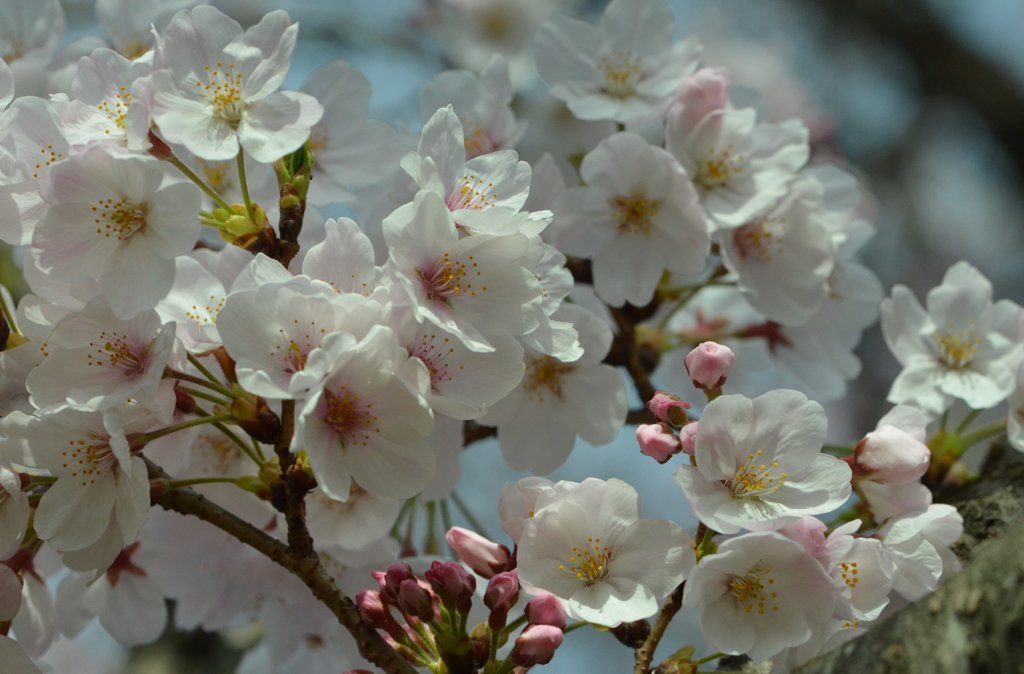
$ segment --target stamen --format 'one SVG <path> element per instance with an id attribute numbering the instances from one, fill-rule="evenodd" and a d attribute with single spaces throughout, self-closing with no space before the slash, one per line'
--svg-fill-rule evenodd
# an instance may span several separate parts
<path id="1" fill-rule="evenodd" d="M 652 221 L 659 211 L 660 203 L 641 194 L 636 194 L 629 196 L 615 196 L 610 202 L 613 212 L 613 218 L 615 222 L 616 233 L 620 235 L 625 234 L 637 233 L 649 235 L 652 225 Z"/>
<path id="2" fill-rule="evenodd" d="M 608 564 L 611 556 L 610 547 L 601 544 L 601 538 L 587 537 L 587 547 L 571 546 L 568 564 L 559 564 L 559 570 L 569 573 L 589 586 L 608 577 Z"/>
<path id="3" fill-rule="evenodd" d="M 524 380 L 523 388 L 531 399 L 540 402 L 544 402 L 546 398 L 545 391 L 551 394 L 558 399 L 562 399 L 564 378 L 576 369 L 572 363 L 565 363 L 547 355 L 530 360 L 527 366 L 527 370 Z"/>

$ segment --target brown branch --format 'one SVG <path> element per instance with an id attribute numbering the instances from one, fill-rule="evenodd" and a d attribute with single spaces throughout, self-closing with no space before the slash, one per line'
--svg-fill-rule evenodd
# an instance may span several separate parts
<path id="1" fill-rule="evenodd" d="M 325 571 L 317 554 L 299 554 L 288 546 L 190 489 L 176 489 L 153 495 L 154 504 L 183 515 L 190 515 L 209 523 L 256 550 L 292 573 L 306 585 L 317 599 L 327 607 L 353 636 L 362 656 L 389 674 L 416 674 L 415 668 L 394 651 L 378 633 L 363 623 L 353 600 L 338 589 L 333 580 Z M 147 459 L 150 478 L 168 478 L 164 471 Z"/>
<path id="2" fill-rule="evenodd" d="M 649 674 L 654 654 L 668 626 L 682 606 L 682 598 L 685 582 L 683 582 L 669 596 L 658 615 L 649 635 L 642 645 L 636 649 L 634 654 L 635 662 L 634 674 Z"/>
<path id="3" fill-rule="evenodd" d="M 625 366 L 636 387 L 640 399 L 645 402 L 654 396 L 655 389 L 650 380 L 650 373 L 656 365 L 656 360 L 652 363 L 650 358 L 645 359 L 645 354 L 641 349 L 636 339 L 636 324 L 640 321 L 632 315 L 635 308 L 629 306 L 622 308 L 613 308 L 611 312 L 618 328 L 618 333 L 606 360 L 609 364 Z"/>

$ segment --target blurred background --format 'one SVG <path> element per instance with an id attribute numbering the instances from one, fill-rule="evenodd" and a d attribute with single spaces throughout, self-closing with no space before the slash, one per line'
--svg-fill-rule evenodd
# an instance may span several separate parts
<path id="1" fill-rule="evenodd" d="M 992 280 L 996 296 L 1024 303 L 1024 82 L 1024 4 L 1017 0 L 761 0 L 670 0 L 679 36 L 698 35 L 705 46 L 705 64 L 729 67 L 737 84 L 760 92 L 762 112 L 775 121 L 799 115 L 811 127 L 816 157 L 844 162 L 863 179 L 864 213 L 877 224 L 877 233 L 861 257 L 888 288 L 902 282 L 922 298 L 953 262 L 966 258 Z M 481 68 L 492 50 L 520 55 L 534 27 L 554 10 L 596 18 L 606 2 L 564 0 L 225 0 L 213 3 L 248 26 L 269 10 L 283 7 L 302 24 L 287 88 L 297 88 L 316 67 L 339 58 L 360 67 L 374 87 L 370 116 L 415 131 L 419 128 L 418 98 L 421 87 L 447 67 Z M 230 644 L 213 636 L 170 634 L 158 644 L 126 654 L 94 627 L 75 640 L 58 645 L 50 661 L 56 672 L 74 674 L 231 672 L 246 633 Z M 671 518 L 692 529 L 685 503 L 668 470 L 640 456 L 628 428 L 614 444 L 596 449 L 583 443 L 551 478 L 618 477 L 640 487 L 644 516 Z M 830 441 L 849 444 L 871 429 L 888 406 L 883 400 L 898 369 L 876 326 L 866 333 L 858 352 L 864 368 L 842 401 L 829 407 Z M 461 492 L 492 534 L 500 530 L 494 499 L 503 484 L 521 477 L 503 467 L 495 442 L 486 440 L 463 452 Z M 594 629 L 574 632 L 546 672 L 569 673 L 618 674 L 632 670 L 632 652 Z M 90 1 L 63 0 L 69 18 L 64 44 L 98 32 Z M 699 643 L 699 633 L 683 611 L 665 640 L 665 653 L 685 642 Z M 530 81 L 528 62 L 517 65 L 526 98 L 541 93 L 542 83 Z M 521 146 L 526 160 L 534 160 L 529 130 Z M 7 264 L 3 275 L 15 285 L 16 270 Z"/>

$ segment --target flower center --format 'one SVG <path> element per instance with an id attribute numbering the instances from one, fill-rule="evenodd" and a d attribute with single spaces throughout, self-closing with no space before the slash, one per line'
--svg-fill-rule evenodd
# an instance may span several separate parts
<path id="1" fill-rule="evenodd" d="M 453 211 L 463 209 L 481 211 L 492 207 L 498 198 L 497 194 L 492 192 L 494 186 L 494 182 L 486 182 L 478 176 L 466 173 L 457 188 L 447 195 L 445 202 L 449 209 Z"/>
<path id="2" fill-rule="evenodd" d="M 756 565 L 743 576 L 731 576 L 727 583 L 727 591 L 736 601 L 746 614 L 756 610 L 759 615 L 764 615 L 766 607 L 776 612 L 780 609 L 775 602 L 778 594 L 770 589 L 775 582 L 771 575 L 770 569 Z"/>
<path id="3" fill-rule="evenodd" d="M 473 124 L 471 127 L 469 123 L 464 122 L 464 143 L 467 159 L 469 159 L 495 151 L 497 145 L 487 133 L 478 125 Z"/>
<path id="4" fill-rule="evenodd" d="M 450 337 L 433 334 L 423 334 L 410 352 L 410 355 L 420 359 L 428 369 L 431 380 L 431 389 L 437 394 L 439 385 L 449 381 L 453 378 L 447 360 L 454 350 L 450 345 L 451 341 Z M 463 370 L 464 366 L 459 364 L 456 369 Z"/>
<path id="5" fill-rule="evenodd" d="M 208 66 L 204 67 L 207 78 L 206 84 L 197 78 L 195 83 L 200 92 L 205 94 L 213 108 L 216 115 L 226 121 L 233 129 L 240 123 L 245 106 L 242 97 L 243 74 L 237 71 L 235 64 L 230 63 L 225 67 L 223 63 L 218 62 L 215 69 Z"/>
<path id="6" fill-rule="evenodd" d="M 635 94 L 637 85 L 641 74 L 641 60 L 633 55 L 630 50 L 614 50 L 609 54 L 602 57 L 598 64 L 598 72 L 604 81 L 603 92 L 611 98 L 620 99 L 625 99 Z"/>
<path id="7" fill-rule="evenodd" d="M 563 385 L 565 377 L 576 369 L 572 363 L 564 363 L 550 356 L 544 356 L 530 360 L 523 387 L 529 397 L 539 402 L 545 402 L 545 389 L 558 399 L 563 399 Z"/>
<path id="8" fill-rule="evenodd" d="M 781 244 L 778 240 L 778 222 L 770 218 L 766 218 L 755 222 L 747 224 L 737 229 L 733 234 L 733 240 L 743 260 L 753 256 L 763 262 L 771 262 L 772 258 L 781 248 Z"/>
<path id="9" fill-rule="evenodd" d="M 148 53 L 152 48 L 152 44 L 148 41 L 144 35 L 140 35 L 129 43 L 121 52 L 122 56 L 130 60 L 134 60 Z"/>
<path id="10" fill-rule="evenodd" d="M 112 198 L 102 199 L 92 207 L 97 234 L 107 238 L 115 238 L 121 242 L 131 238 L 137 232 L 145 228 L 147 219 L 147 204 L 137 205 L 122 197 L 116 201 Z"/>
<path id="11" fill-rule="evenodd" d="M 649 235 L 651 229 L 653 217 L 658 213 L 660 206 L 659 201 L 648 199 L 644 194 L 628 196 L 615 196 L 610 202 L 616 231 L 618 235 L 637 233 Z"/>
<path id="12" fill-rule="evenodd" d="M 91 435 L 85 438 L 80 438 L 68 441 L 67 446 L 62 452 L 62 464 L 63 468 L 70 471 L 70 477 L 80 480 L 82 486 L 87 486 L 95 484 L 96 480 L 106 474 L 117 470 L 119 464 L 109 445 L 109 437 Z"/>
<path id="13" fill-rule="evenodd" d="M 87 355 L 87 365 L 118 370 L 128 377 L 145 373 L 149 352 L 150 344 L 140 347 L 132 343 L 128 337 L 115 332 L 101 331 L 97 341 L 92 341 L 87 345 L 95 350 Z"/>
<path id="14" fill-rule="evenodd" d="M 125 86 L 119 86 L 117 92 L 105 99 L 97 105 L 98 110 L 103 114 L 120 129 L 125 129 L 125 122 L 128 109 L 133 99 L 132 95 Z M 104 131 L 108 136 L 111 130 L 108 129 Z"/>
<path id="15" fill-rule="evenodd" d="M 601 539 L 588 537 L 586 547 L 575 546 L 571 547 L 568 564 L 559 564 L 559 570 L 572 574 L 588 586 L 592 585 L 608 577 L 608 564 L 611 556 L 609 547 L 601 544 Z"/>
<path id="16" fill-rule="evenodd" d="M 971 327 L 966 330 L 962 330 L 954 333 L 937 330 L 932 335 L 933 342 L 938 350 L 941 361 L 948 367 L 952 369 L 961 369 L 969 366 L 981 343 L 981 337 L 976 334 Z"/>
<path id="17" fill-rule="evenodd" d="M 840 577 L 849 589 L 856 589 L 856 588 L 860 581 L 858 574 L 858 564 L 855 560 L 854 562 L 842 562 L 839 566 Z"/>
<path id="18" fill-rule="evenodd" d="M 342 386 L 336 391 L 324 390 L 324 398 L 327 406 L 324 422 L 333 428 L 337 433 L 342 446 L 359 445 L 366 448 L 372 436 L 371 433 L 380 433 L 380 428 L 376 425 L 380 418 L 371 412 L 372 403 L 364 403 L 359 395 L 348 390 L 346 386 Z"/>
<path id="19" fill-rule="evenodd" d="M 185 317 L 200 327 L 216 324 L 216 318 L 226 302 L 226 297 L 212 294 L 208 296 L 206 304 L 202 306 L 193 303 L 185 312 Z"/>
<path id="20" fill-rule="evenodd" d="M 773 475 L 773 471 L 779 467 L 779 461 L 774 461 L 769 465 L 760 462 L 763 455 L 763 450 L 757 450 L 756 453 L 749 453 L 744 463 L 739 466 L 732 480 L 728 481 L 727 485 L 734 498 L 758 498 L 778 491 L 788 477 L 787 473 L 781 472 Z"/>
<path id="21" fill-rule="evenodd" d="M 742 155 L 735 154 L 733 146 L 729 144 L 721 151 L 713 152 L 702 161 L 697 162 L 694 183 L 707 190 L 713 189 L 727 183 L 735 175 L 742 173 L 744 169 Z"/>
<path id="22" fill-rule="evenodd" d="M 23 37 L 19 34 L 8 34 L 4 36 L 7 43 L 7 50 L 1 53 L 0 56 L 6 63 L 10 64 L 24 56 L 26 49 L 26 45 Z"/>
<path id="23" fill-rule="evenodd" d="M 417 273 L 420 277 L 427 300 L 434 301 L 450 305 L 451 297 L 475 297 L 478 291 L 487 292 L 487 286 L 474 287 L 471 279 L 482 276 L 477 264 L 473 255 L 468 255 L 465 262 L 459 259 L 452 259 L 449 253 L 445 253 L 428 272 L 418 268 Z"/>
<path id="24" fill-rule="evenodd" d="M 53 144 L 49 144 L 45 147 L 40 148 L 41 158 L 34 166 L 33 178 L 38 178 L 41 170 L 49 167 L 63 158 L 63 153 L 55 151 Z"/>
<path id="25" fill-rule="evenodd" d="M 280 362 L 284 371 L 293 374 L 304 369 L 306 365 L 309 353 L 319 346 L 321 340 L 327 333 L 327 329 L 318 325 L 315 319 L 309 321 L 305 329 L 299 327 L 299 319 L 292 319 L 292 324 L 289 333 L 283 327 L 278 330 L 280 341 L 274 345 L 270 353 L 271 358 Z"/>

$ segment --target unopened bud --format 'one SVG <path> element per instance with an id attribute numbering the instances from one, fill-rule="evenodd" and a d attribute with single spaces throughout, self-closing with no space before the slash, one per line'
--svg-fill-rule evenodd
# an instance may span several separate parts
<path id="1" fill-rule="evenodd" d="M 512 570 L 495 575 L 489 582 L 484 595 L 484 604 L 491 612 L 488 619 L 488 623 L 492 630 L 499 630 L 505 626 L 508 612 L 518 601 L 520 588 L 516 570 Z"/>
<path id="2" fill-rule="evenodd" d="M 552 658 L 554 653 L 563 642 L 563 631 L 556 627 L 548 625 L 529 625 L 516 640 L 510 658 L 514 664 L 526 667 L 530 667 L 540 664 L 547 664 Z"/>
<path id="3" fill-rule="evenodd" d="M 680 85 L 675 95 L 675 102 L 683 108 L 681 123 L 684 129 L 691 130 L 710 113 L 724 109 L 728 103 L 731 80 L 728 71 L 723 68 L 704 68 L 695 72 Z"/>
<path id="4" fill-rule="evenodd" d="M 467 614 L 471 608 L 477 580 L 471 575 L 458 563 L 434 561 L 424 576 L 445 606 L 450 610 L 454 610 L 463 615 Z"/>
<path id="5" fill-rule="evenodd" d="M 548 625 L 564 630 L 567 624 L 565 611 L 560 600 L 550 593 L 543 593 L 530 600 L 526 605 L 524 611 L 529 624 Z"/>
<path id="6" fill-rule="evenodd" d="M 407 579 L 400 582 L 398 593 L 398 604 L 403 613 L 416 618 L 424 622 L 432 622 L 435 617 L 433 596 L 430 591 L 423 587 L 418 579 Z"/>
<path id="7" fill-rule="evenodd" d="M 915 481 L 921 478 L 928 469 L 932 454 L 927 446 L 906 432 L 893 426 L 883 426 L 866 435 L 854 449 L 854 464 L 857 472 L 876 482 L 884 484 L 902 484 Z"/>
<path id="8" fill-rule="evenodd" d="M 476 573 L 484 578 L 488 579 L 509 568 L 510 552 L 506 546 L 494 542 L 472 531 L 459 527 L 451 527 L 445 535 L 446 541 L 462 562 Z"/>
<path id="9" fill-rule="evenodd" d="M 698 429 L 699 422 L 695 421 L 687 424 L 679 431 L 679 437 L 682 447 L 682 452 L 690 456 L 694 456 L 695 446 L 695 440 Z"/>
<path id="10" fill-rule="evenodd" d="M 384 602 L 393 605 L 398 605 L 398 593 L 403 581 L 411 580 L 415 581 L 416 577 L 410 566 L 403 562 L 397 562 L 390 565 L 385 572 L 381 585 L 381 596 Z"/>
<path id="11" fill-rule="evenodd" d="M 369 590 L 361 590 L 356 595 L 356 602 L 362 621 L 367 625 L 376 629 L 383 629 L 388 621 L 389 616 L 380 595 L 377 591 Z"/>
<path id="12" fill-rule="evenodd" d="M 733 351 L 728 347 L 709 341 L 700 344 L 686 355 L 684 363 L 688 373 L 695 387 L 702 389 L 707 393 L 718 393 L 730 374 L 735 358 Z"/>
<path id="13" fill-rule="evenodd" d="M 647 402 L 647 407 L 659 422 L 666 422 L 675 426 L 683 426 L 687 421 L 687 417 L 686 410 L 690 408 L 690 405 L 676 396 L 662 391 L 657 391 L 653 397 Z"/>
<path id="14" fill-rule="evenodd" d="M 637 427 L 635 434 L 642 453 L 663 464 L 682 449 L 682 445 L 679 439 L 667 424 L 663 423 L 656 424 L 642 424 Z"/>

